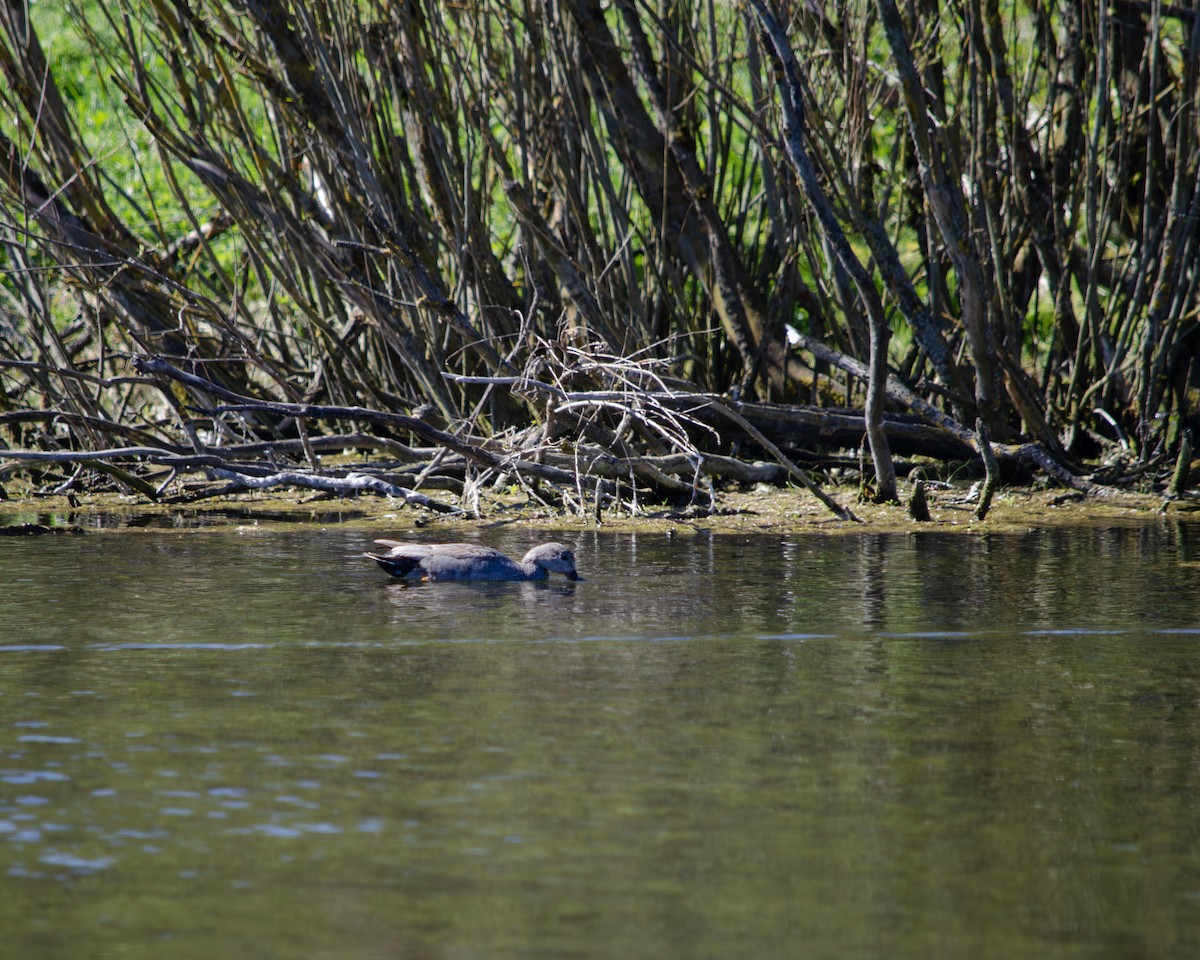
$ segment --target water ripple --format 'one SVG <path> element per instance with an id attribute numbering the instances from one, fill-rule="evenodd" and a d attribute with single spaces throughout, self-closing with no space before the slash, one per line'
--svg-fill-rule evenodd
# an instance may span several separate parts
<path id="1" fill-rule="evenodd" d="M 25 644 L 23 645 L 0 645 L 0 653 L 58 652 L 67 650 L 66 645 L 50 644 Z"/>

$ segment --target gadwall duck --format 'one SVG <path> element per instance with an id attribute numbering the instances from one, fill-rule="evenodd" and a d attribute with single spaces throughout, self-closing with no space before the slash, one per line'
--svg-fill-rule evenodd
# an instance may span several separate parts
<path id="1" fill-rule="evenodd" d="M 406 543 L 382 539 L 374 542 L 390 548 L 386 553 L 365 553 L 384 570 L 395 577 L 429 580 L 525 581 L 547 580 L 550 572 L 563 574 L 569 581 L 582 580 L 576 569 L 574 555 L 570 548 L 556 542 L 544 543 L 529 550 L 520 563 L 492 548 L 466 543 L 432 544 Z"/>

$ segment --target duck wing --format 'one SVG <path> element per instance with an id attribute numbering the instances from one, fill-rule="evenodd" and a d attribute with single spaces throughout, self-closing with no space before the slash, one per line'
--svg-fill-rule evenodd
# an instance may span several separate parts
<path id="1" fill-rule="evenodd" d="M 471 544 L 446 544 L 434 549 L 421 563 L 421 567 L 430 580 L 516 580 L 525 578 L 524 570 L 520 565 L 504 554 L 492 548 Z"/>
<path id="2" fill-rule="evenodd" d="M 431 544 L 408 543 L 389 540 L 375 540 L 377 544 L 391 548 L 385 553 L 367 553 L 380 567 L 393 576 L 437 580 L 504 580 L 523 578 L 523 570 L 519 565 L 503 554 L 491 548 L 469 543 Z"/>

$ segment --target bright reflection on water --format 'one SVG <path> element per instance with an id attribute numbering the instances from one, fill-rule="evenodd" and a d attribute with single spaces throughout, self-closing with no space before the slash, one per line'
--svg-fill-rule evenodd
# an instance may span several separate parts
<path id="1" fill-rule="evenodd" d="M 1165 525 L 992 536 L 574 536 L 585 583 L 473 585 L 396 583 L 357 556 L 371 536 L 345 530 L 106 534 L 0 542 L 0 918 L 5 957 L 604 957 L 1019 958 L 1200 956 L 1200 529 Z M 519 553 L 535 539 L 509 531 L 486 541 Z"/>

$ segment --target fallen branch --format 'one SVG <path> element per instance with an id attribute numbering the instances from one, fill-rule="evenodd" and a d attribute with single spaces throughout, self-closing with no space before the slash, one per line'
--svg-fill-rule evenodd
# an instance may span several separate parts
<path id="1" fill-rule="evenodd" d="M 1031 464 L 1064 485 L 1100 496 L 1109 492 L 1106 488 L 1074 473 L 1056 459 L 1048 450 L 1036 443 L 1007 444 L 990 442 L 991 451 L 996 457 Z M 932 424 L 948 432 L 974 451 L 979 452 L 978 441 L 974 433 L 956 420 L 914 393 L 895 377 L 888 377 L 887 395 Z M 831 348 L 812 337 L 797 333 L 797 345 L 819 359 L 863 379 L 869 374 L 865 365 Z"/>
<path id="2" fill-rule="evenodd" d="M 63 410 L 53 409 L 51 410 L 21 410 L 0 414 L 0 424 L 31 423 L 44 423 L 49 424 L 64 423 L 86 427 L 96 432 L 148 444 L 159 443 L 158 438 L 145 429 L 115 422 L 97 417 Z M 163 449 L 181 452 L 190 449 L 164 443 Z"/>
<path id="3" fill-rule="evenodd" d="M 272 413 L 280 416 L 313 419 L 349 419 L 384 424 L 415 434 L 430 443 L 449 449 L 480 465 L 496 471 L 521 471 L 553 482 L 574 483 L 574 475 L 566 471 L 550 468 L 524 460 L 513 459 L 433 426 L 419 418 L 354 406 L 349 407 L 259 400 L 241 395 L 220 385 L 185 372 L 158 357 L 139 357 L 134 359 L 135 366 L 141 373 L 163 375 L 199 391 L 231 401 L 217 410 L 232 412 Z"/>
<path id="4" fill-rule="evenodd" d="M 322 476 L 295 472 L 282 472 L 255 477 L 224 468 L 214 468 L 210 472 L 215 476 L 249 489 L 262 489 L 284 485 L 318 490 L 347 496 L 369 491 L 398 499 L 442 513 L 451 514 L 461 514 L 462 510 L 441 503 L 408 488 L 396 485 L 374 476 L 362 473 L 351 473 L 341 477 Z"/>
<path id="5" fill-rule="evenodd" d="M 857 448 L 861 443 L 864 432 L 863 413 L 852 409 L 823 407 L 794 404 L 736 401 L 729 400 L 726 404 L 781 446 L 795 448 Z M 919 455 L 941 460 L 968 460 L 976 455 L 975 449 L 941 427 L 929 423 L 915 414 L 889 411 L 885 413 L 882 425 L 894 455 Z"/>
<path id="6" fill-rule="evenodd" d="M 589 405 L 629 409 L 636 404 L 654 404 L 665 410 L 669 404 L 672 414 L 684 416 L 689 422 L 702 426 L 692 415 L 701 410 L 712 410 L 731 420 L 774 458 L 793 477 L 797 480 L 839 519 L 857 521 L 857 517 L 847 508 L 840 505 L 821 489 L 806 472 L 789 458 L 768 438 L 718 395 L 671 391 L 565 391 L 558 387 L 533 379 L 472 377 L 472 381 L 501 383 L 547 393 L 562 402 L 557 409 Z M 636 472 L 640 466 L 644 469 L 650 462 L 644 458 L 628 461 Z M 707 457 L 696 454 L 701 464 Z M 684 407 L 685 411 L 681 414 L 678 407 Z M 686 485 L 686 489 L 694 489 L 692 485 Z"/>
<path id="7" fill-rule="evenodd" d="M 731 419 L 784 466 L 790 474 L 798 480 L 832 512 L 841 519 L 858 522 L 858 518 L 847 508 L 840 505 L 821 489 L 810 477 L 807 472 L 798 466 L 756 428 L 737 412 L 722 402 L 714 402 L 710 406 Z"/>
<path id="8" fill-rule="evenodd" d="M 161 465 L 183 470 L 194 470 L 211 468 L 230 467 L 229 461 L 213 454 L 176 454 L 159 448 L 138 446 L 102 449 L 94 451 L 60 451 L 0 450 L 0 458 L 25 462 L 78 463 L 132 459 L 139 459 L 157 465 Z M 258 469 L 248 465 L 247 470 Z"/>
<path id="9" fill-rule="evenodd" d="M 439 429 L 418 418 L 361 407 L 347 407 L 254 400 L 209 381 L 185 372 L 158 357 L 140 357 L 133 361 L 140 373 L 164 375 L 195 389 L 233 402 L 218 407 L 217 412 L 243 412 L 272 413 L 282 416 L 316 419 L 353 419 L 389 425 L 412 433 L 431 443 L 445 448 L 479 465 L 499 473 L 515 473 L 573 487 L 578 479 L 577 471 L 496 451 L 485 445 L 473 443 L 453 434 Z M 678 493 L 691 493 L 695 490 L 691 484 L 660 475 L 650 481 Z M 643 468 L 643 474 L 653 471 L 653 465 Z M 496 378 L 509 384 L 514 378 Z"/>
<path id="10" fill-rule="evenodd" d="M 197 455 L 176 455 L 151 447 L 127 447 L 93 451 L 48 451 L 0 450 L 0 459 L 28 462 L 77 463 L 108 473 L 152 499 L 157 500 L 160 492 L 142 479 L 111 465 L 110 461 L 135 459 L 180 471 L 204 470 L 219 478 L 234 480 L 242 486 L 255 489 L 284 484 L 347 494 L 370 491 L 405 500 L 410 503 L 443 513 L 460 513 L 458 508 L 441 503 L 415 491 L 361 472 L 349 473 L 342 477 L 322 476 L 297 472 L 271 472 L 270 468 L 253 465 L 236 465 L 228 460 L 211 454 Z"/>

